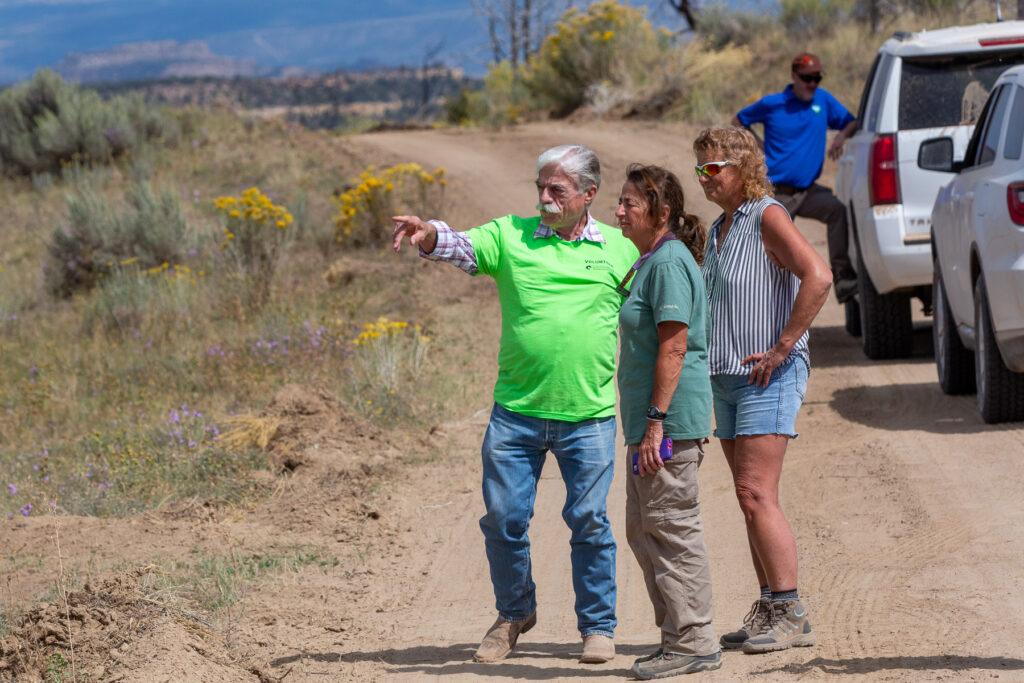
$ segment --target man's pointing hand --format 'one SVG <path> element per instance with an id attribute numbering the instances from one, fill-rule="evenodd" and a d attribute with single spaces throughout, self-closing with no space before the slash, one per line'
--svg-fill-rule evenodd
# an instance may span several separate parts
<path id="1" fill-rule="evenodd" d="M 395 225 L 393 236 L 393 248 L 395 252 L 399 252 L 404 237 L 408 236 L 410 244 L 418 246 L 426 253 L 431 253 L 435 249 L 437 233 L 435 227 L 429 223 L 423 221 L 417 216 L 403 216 L 392 216 Z"/>

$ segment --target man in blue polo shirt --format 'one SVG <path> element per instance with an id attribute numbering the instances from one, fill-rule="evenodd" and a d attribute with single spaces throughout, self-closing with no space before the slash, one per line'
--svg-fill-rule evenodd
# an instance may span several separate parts
<path id="1" fill-rule="evenodd" d="M 818 86 L 822 79 L 822 65 L 817 55 L 804 52 L 794 58 L 791 71 L 792 82 L 780 93 L 768 95 L 738 112 L 732 124 L 747 128 L 756 123 L 764 124 L 764 148 L 769 176 L 775 188 L 775 197 L 794 216 L 803 216 L 824 222 L 827 226 L 827 241 L 836 294 L 840 302 L 847 300 L 857 290 L 856 275 L 848 253 L 848 228 L 845 208 L 830 189 L 816 183 L 822 171 L 828 129 L 839 130 L 828 150 L 829 158 L 837 159 L 841 156 L 845 140 L 853 133 L 857 125 L 854 116 L 831 94 Z"/>

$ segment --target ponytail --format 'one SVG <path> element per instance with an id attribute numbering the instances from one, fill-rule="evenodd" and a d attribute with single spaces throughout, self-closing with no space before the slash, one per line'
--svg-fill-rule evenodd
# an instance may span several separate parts
<path id="1" fill-rule="evenodd" d="M 671 231 L 689 249 L 698 265 L 702 264 L 706 247 L 707 231 L 699 218 L 695 214 L 682 213 L 673 224 L 670 217 Z"/>

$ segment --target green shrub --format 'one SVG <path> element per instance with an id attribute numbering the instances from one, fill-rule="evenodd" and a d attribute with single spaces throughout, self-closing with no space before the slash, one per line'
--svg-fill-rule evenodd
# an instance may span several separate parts
<path id="1" fill-rule="evenodd" d="M 269 300 L 272 281 L 282 254 L 284 245 L 291 233 L 288 228 L 294 223 L 294 215 L 283 205 L 275 204 L 256 187 L 249 187 L 238 197 L 228 195 L 217 198 L 213 204 L 223 217 L 224 225 L 222 248 L 231 260 L 247 304 L 253 308 L 263 307 Z"/>
<path id="2" fill-rule="evenodd" d="M 645 16 L 644 10 L 627 6 L 612 0 L 600 0 L 581 12 L 571 7 L 556 25 L 553 32 L 544 40 L 539 51 L 529 61 L 524 79 L 528 90 L 541 106 L 545 106 L 556 116 L 566 115 L 592 100 L 602 87 L 619 91 L 618 97 L 628 98 L 646 85 L 647 77 L 669 53 L 671 35 L 665 31 L 656 31 Z"/>
<path id="3" fill-rule="evenodd" d="M 187 229 L 178 198 L 172 193 L 166 191 L 157 196 L 147 183 L 135 183 L 127 193 L 125 210 L 119 214 L 94 190 L 87 185 L 77 193 L 68 197 L 68 223 L 53 231 L 47 250 L 48 254 L 45 273 L 48 290 L 55 296 L 66 298 L 78 291 L 91 289 L 104 277 L 120 266 L 132 265 L 145 269 L 160 268 L 181 262 L 189 246 Z"/>
<path id="4" fill-rule="evenodd" d="M 539 104 L 525 84 L 524 79 L 527 67 L 521 66 L 514 68 L 507 60 L 491 66 L 485 77 L 483 90 L 469 94 L 468 111 L 475 120 L 482 121 L 494 126 L 500 126 L 518 122 L 528 113 L 539 108 Z"/>
<path id="5" fill-rule="evenodd" d="M 186 333 L 194 321 L 194 305 L 201 292 L 197 286 L 200 276 L 187 266 L 178 264 L 165 268 L 161 266 L 148 271 L 130 267 L 116 269 L 114 273 L 102 280 L 83 312 L 83 331 L 88 334 L 98 331 L 121 336 L 132 334 L 139 337 L 160 338 L 177 333 Z"/>
<path id="6" fill-rule="evenodd" d="M 493 64 L 485 77 L 483 90 L 464 93 L 450 103 L 448 113 L 450 123 L 473 121 L 499 125 L 517 122 L 535 115 L 565 116 L 586 104 L 603 113 L 656 89 L 672 56 L 672 34 L 664 29 L 656 30 L 646 18 L 644 10 L 621 4 L 615 0 L 599 0 L 582 11 L 572 7 L 567 10 L 525 65 L 514 67 L 507 61 Z"/>
<path id="7" fill-rule="evenodd" d="M 392 216 L 410 214 L 426 216 L 442 215 L 445 188 L 447 184 L 446 170 L 441 166 L 429 172 L 417 163 L 407 162 L 388 167 L 379 171 L 373 166 L 368 167 L 348 184 L 345 191 L 336 197 L 338 212 L 335 217 L 337 242 L 353 246 L 381 246 L 391 243 L 393 231 Z"/>
<path id="8" fill-rule="evenodd" d="M 96 92 L 66 83 L 52 71 L 42 70 L 30 81 L 10 88 L 0 93 L 0 173 L 11 176 L 58 172 L 70 162 L 87 165 L 104 164 L 135 150 L 148 141 L 157 139 L 173 144 L 180 136 L 181 127 L 175 117 L 148 105 L 139 97 L 119 97 L 105 102 Z"/>

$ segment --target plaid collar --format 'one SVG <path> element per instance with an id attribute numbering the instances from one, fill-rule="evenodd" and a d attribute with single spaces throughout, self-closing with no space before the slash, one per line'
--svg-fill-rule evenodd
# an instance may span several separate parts
<path id="1" fill-rule="evenodd" d="M 588 221 L 581 235 L 576 241 L 585 240 L 597 243 L 605 243 L 606 241 L 597 226 L 597 221 L 588 212 Z M 533 236 L 536 239 L 548 238 L 556 234 L 552 228 L 542 223 L 540 223 Z"/>

